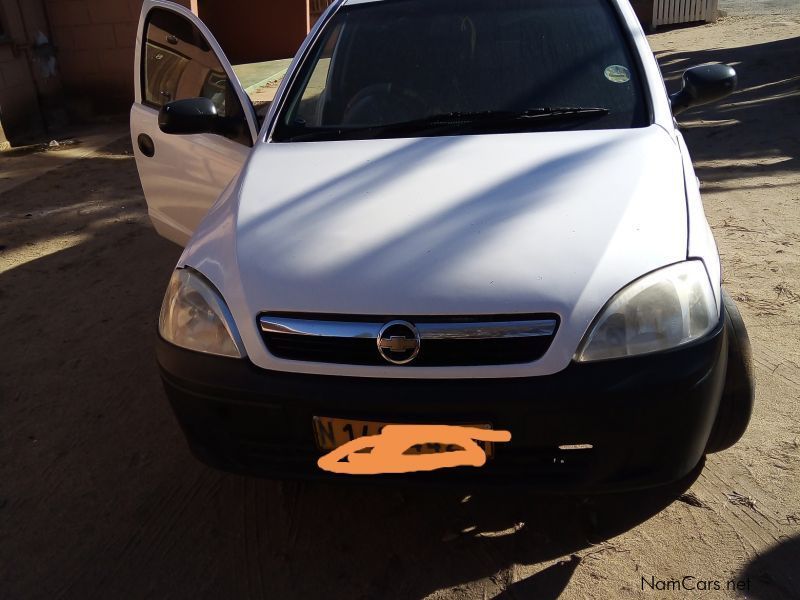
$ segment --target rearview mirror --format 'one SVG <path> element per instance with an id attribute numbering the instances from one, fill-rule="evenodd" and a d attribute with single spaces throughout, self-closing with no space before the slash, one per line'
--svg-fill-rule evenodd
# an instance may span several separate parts
<path id="1" fill-rule="evenodd" d="M 713 64 L 693 67 L 687 70 L 683 75 L 683 85 L 680 91 L 670 96 L 671 105 L 673 114 L 677 115 L 695 106 L 706 104 L 719 100 L 728 96 L 736 90 L 738 79 L 736 71 L 730 66 L 723 64 Z"/>
<path id="2" fill-rule="evenodd" d="M 159 112 L 158 121 L 160 130 L 165 133 L 182 135 L 206 133 L 224 133 L 227 125 L 227 119 L 218 115 L 217 108 L 209 98 L 200 97 L 173 101 L 163 106 Z"/>

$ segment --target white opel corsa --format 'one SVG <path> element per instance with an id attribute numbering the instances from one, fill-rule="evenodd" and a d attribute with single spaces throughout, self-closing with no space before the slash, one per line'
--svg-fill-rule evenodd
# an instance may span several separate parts
<path id="1" fill-rule="evenodd" d="M 667 484 L 694 470 L 706 453 L 728 448 L 745 432 L 754 402 L 749 343 L 737 309 L 721 288 L 720 258 L 705 217 L 690 157 L 673 117 L 679 111 L 724 97 L 736 87 L 736 73 L 724 64 L 687 70 L 682 90 L 670 97 L 634 12 L 626 0 L 337 0 L 321 18 L 295 57 L 262 124 L 215 38 L 194 14 L 168 1 L 145 0 L 138 32 L 136 98 L 130 117 L 135 154 L 152 221 L 160 235 L 186 246 L 167 291 L 160 317 L 157 353 L 166 391 L 195 455 L 218 468 L 273 477 L 336 477 L 316 467 L 320 455 L 390 423 L 468 425 L 510 431 L 512 442 L 486 447 L 487 465 L 403 476 L 414 480 L 520 481 L 542 491 L 587 493 Z M 424 443 L 408 452 L 449 451 Z"/>

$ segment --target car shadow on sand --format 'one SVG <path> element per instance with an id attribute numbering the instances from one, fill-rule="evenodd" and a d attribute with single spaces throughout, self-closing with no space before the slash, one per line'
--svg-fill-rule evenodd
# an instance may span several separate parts
<path id="1" fill-rule="evenodd" d="M 412 489 L 375 487 L 364 484 L 343 487 L 314 483 L 293 483 L 245 482 L 244 487 L 261 485 L 264 495 L 292 497 L 292 508 L 284 518 L 269 517 L 265 506 L 263 518 L 278 527 L 291 527 L 297 517 L 303 520 L 294 533 L 285 532 L 290 543 L 279 550 L 286 564 L 296 566 L 296 576 L 287 576 L 268 561 L 260 565 L 277 591 L 297 597 L 313 597 L 319 593 L 319 581 L 336 582 L 328 597 L 355 598 L 421 598 L 442 589 L 458 589 L 460 585 L 482 581 L 486 597 L 507 599 L 514 598 L 558 599 L 583 561 L 591 564 L 600 554 L 623 552 L 610 540 L 653 517 L 681 497 L 698 475 L 700 468 L 682 481 L 663 489 L 591 497 L 541 497 L 519 488 Z M 518 575 L 518 569 L 544 564 L 544 568 L 527 577 Z M 635 575 L 631 574 L 631 587 L 638 585 Z M 304 579 L 299 573 L 313 574 L 313 579 Z"/>
<path id="2" fill-rule="evenodd" d="M 800 536 L 796 536 L 784 538 L 766 552 L 756 556 L 740 573 L 739 579 L 749 583 L 750 591 L 747 597 L 753 600 L 770 600 L 774 598 L 795 598 L 800 587 Z"/>
<path id="3" fill-rule="evenodd" d="M 0 422 L 4 423 L 0 457 L 0 579 L 7 597 L 101 597 L 414 598 L 482 580 L 488 598 L 557 598 L 575 571 L 596 555 L 621 551 L 609 540 L 651 518 L 682 495 L 693 477 L 663 490 L 587 498 L 544 498 L 517 488 L 467 489 L 286 482 L 280 483 L 222 474 L 202 466 L 190 456 L 161 388 L 153 351 L 158 304 L 180 249 L 158 238 L 149 225 L 128 142 L 122 140 L 90 161 L 72 163 L 3 195 L 5 216 L 0 228 L 4 245 L 0 289 L 3 358 L 0 365 Z M 541 566 L 533 576 L 517 575 L 518 566 Z"/>
<path id="4" fill-rule="evenodd" d="M 796 135 L 800 124 L 800 113 L 797 108 L 800 97 L 800 36 L 787 39 L 740 47 L 697 51 L 664 51 L 656 53 L 670 93 L 676 92 L 680 87 L 680 75 L 691 66 L 709 63 L 725 63 L 734 66 L 739 77 L 738 89 L 732 96 L 718 103 L 695 108 L 680 115 L 678 120 L 690 151 L 705 192 L 723 189 L 737 189 L 739 180 L 800 170 L 800 138 Z"/>

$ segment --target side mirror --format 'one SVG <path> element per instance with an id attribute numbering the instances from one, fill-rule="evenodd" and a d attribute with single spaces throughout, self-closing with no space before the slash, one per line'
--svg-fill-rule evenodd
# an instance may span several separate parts
<path id="1" fill-rule="evenodd" d="M 736 90 L 738 79 L 736 72 L 732 67 L 722 64 L 714 64 L 692 67 L 683 74 L 683 85 L 680 91 L 670 96 L 671 105 L 673 114 L 677 115 L 692 107 L 709 103 L 719 100 L 728 96 Z"/>
<path id="2" fill-rule="evenodd" d="M 165 133 L 181 135 L 207 133 L 224 133 L 226 129 L 227 119 L 218 115 L 216 107 L 209 98 L 200 97 L 173 101 L 163 106 L 159 112 L 158 121 L 160 130 Z"/>

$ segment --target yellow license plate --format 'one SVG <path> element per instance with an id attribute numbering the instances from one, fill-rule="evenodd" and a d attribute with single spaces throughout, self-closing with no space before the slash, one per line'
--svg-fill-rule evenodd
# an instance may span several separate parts
<path id="1" fill-rule="evenodd" d="M 317 446 L 319 450 L 327 453 L 357 438 L 379 435 L 384 427 L 390 423 L 357 420 L 314 416 L 313 421 L 313 430 Z M 433 443 L 425 443 L 411 446 L 404 454 L 410 455 L 421 454 L 435 454 L 459 450 L 459 446 Z M 494 446 L 493 442 L 476 441 L 490 459 L 494 455 Z M 461 424 L 462 426 L 489 430 L 493 427 L 489 424 Z M 360 452 L 367 452 L 370 450 L 363 450 Z"/>

